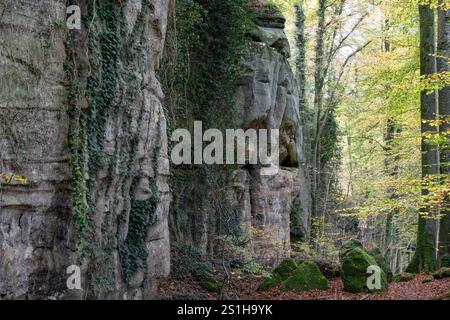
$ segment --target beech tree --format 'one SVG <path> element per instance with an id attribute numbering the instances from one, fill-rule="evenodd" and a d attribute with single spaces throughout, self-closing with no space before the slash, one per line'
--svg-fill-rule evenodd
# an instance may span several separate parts
<path id="1" fill-rule="evenodd" d="M 438 92 L 439 112 L 439 133 L 444 136 L 444 141 L 441 145 L 440 152 L 440 172 L 443 180 L 447 179 L 448 182 L 450 172 L 449 168 L 450 162 L 450 145 L 448 140 L 450 131 L 450 84 L 446 83 Z M 444 1 L 440 0 L 439 3 L 442 6 L 438 8 L 438 29 L 437 60 L 437 72 L 443 75 L 443 78 L 448 77 L 450 73 L 450 8 L 442 7 Z M 448 193 L 445 198 L 444 210 L 441 213 L 441 217 L 439 235 L 439 263 L 443 265 L 442 260 L 450 256 L 450 221 L 449 198 Z"/>
<path id="2" fill-rule="evenodd" d="M 408 272 L 429 271 L 436 270 L 437 264 L 439 221 L 436 216 L 437 213 L 430 207 L 423 207 L 419 215 L 417 239 L 417 245 L 415 254 L 408 268 Z M 433 125 L 437 118 L 438 112 L 437 95 L 435 91 L 429 92 L 422 90 L 421 95 L 421 116 L 422 122 L 421 126 L 422 138 L 422 177 L 425 179 L 430 176 L 436 175 L 440 173 L 438 147 L 434 144 L 429 143 L 425 137 L 428 134 L 437 132 L 437 127 Z M 436 46 L 435 21 L 435 17 L 434 10 L 427 5 L 419 5 L 420 31 L 420 72 L 421 76 L 429 76 L 436 73 L 436 65 L 435 50 Z M 422 188 L 422 195 L 426 197 L 430 191 L 426 188 Z"/>

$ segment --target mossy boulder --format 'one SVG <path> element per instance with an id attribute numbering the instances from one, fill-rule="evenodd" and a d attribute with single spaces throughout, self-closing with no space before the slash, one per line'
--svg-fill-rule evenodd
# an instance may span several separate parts
<path id="1" fill-rule="evenodd" d="M 305 262 L 300 265 L 292 274 L 292 275 L 283 282 L 283 291 L 289 291 L 300 292 L 309 291 L 315 289 L 328 289 L 328 282 L 325 276 L 321 272 L 316 264 L 312 263 Z"/>
<path id="2" fill-rule="evenodd" d="M 415 274 L 406 272 L 401 273 L 403 274 L 398 274 L 393 276 L 393 282 L 407 282 L 413 280 L 415 278 Z"/>
<path id="3" fill-rule="evenodd" d="M 273 276 L 268 276 L 270 277 L 265 277 L 258 287 L 258 290 L 261 291 L 266 291 L 274 288 L 278 286 L 280 282 L 281 281 Z"/>
<path id="4" fill-rule="evenodd" d="M 290 290 L 300 292 L 316 289 L 326 289 L 328 286 L 328 282 L 325 276 L 321 272 L 317 264 L 305 262 L 301 260 L 286 259 L 279 264 L 273 271 L 271 276 L 264 278 L 257 289 L 261 291 L 266 291 L 276 287 L 282 284 L 283 286 L 283 290 L 288 291 Z"/>
<path id="5" fill-rule="evenodd" d="M 441 279 L 450 277 L 450 268 L 441 268 L 432 274 L 435 279 Z"/>
<path id="6" fill-rule="evenodd" d="M 298 265 L 296 261 L 292 259 L 286 259 L 280 263 L 273 271 L 273 276 L 280 280 L 280 282 L 286 280 L 298 267 Z"/>
<path id="7" fill-rule="evenodd" d="M 298 262 L 292 259 L 285 259 L 274 269 L 271 276 L 265 277 L 259 286 L 257 290 L 266 291 L 276 287 L 282 282 L 291 276 L 291 275 L 298 267 Z"/>
<path id="8" fill-rule="evenodd" d="M 387 278 L 386 274 L 381 267 L 380 281 L 381 289 L 371 289 L 367 286 L 368 278 L 372 275 L 367 272 L 369 266 L 377 266 L 379 267 L 374 257 L 373 257 L 366 252 L 363 247 L 358 245 L 348 250 L 342 257 L 341 275 L 345 291 L 355 293 L 367 291 L 369 292 L 382 291 L 386 291 L 387 287 Z"/>
<path id="9" fill-rule="evenodd" d="M 353 239 L 344 243 L 341 248 L 339 253 L 339 257 L 342 262 L 344 258 L 347 253 L 356 248 L 359 248 L 364 249 L 363 245 L 359 240 Z"/>

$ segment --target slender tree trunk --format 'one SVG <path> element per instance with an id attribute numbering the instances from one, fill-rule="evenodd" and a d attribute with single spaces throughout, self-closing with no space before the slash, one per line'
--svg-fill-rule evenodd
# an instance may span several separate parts
<path id="1" fill-rule="evenodd" d="M 386 151 L 385 160 L 385 170 L 387 175 L 394 179 L 399 175 L 399 164 L 400 159 L 398 155 L 393 156 L 392 151 L 394 147 L 394 141 L 396 137 L 401 131 L 400 126 L 391 117 L 387 121 L 385 141 L 385 153 Z M 396 209 L 394 209 L 388 213 L 386 219 L 385 231 L 386 237 L 384 252 L 388 260 L 391 261 L 395 258 L 394 253 L 397 249 L 397 228 L 395 224 L 395 219 L 394 219 L 398 212 Z M 398 197 L 394 188 L 388 188 L 387 193 L 387 197 L 390 199 L 395 199 Z M 395 269 L 390 270 L 394 273 Z"/>
<path id="2" fill-rule="evenodd" d="M 352 141 L 350 136 L 347 136 L 348 155 L 349 173 L 349 179 L 347 187 L 347 197 L 350 197 L 352 194 L 353 196 L 353 166 L 352 147 Z"/>
<path id="3" fill-rule="evenodd" d="M 415 254 L 408 268 L 408 272 L 428 271 L 432 271 L 436 268 L 438 224 L 439 220 L 435 219 L 431 219 L 433 214 L 428 208 L 424 208 L 419 216 L 417 240 L 417 244 Z M 428 94 L 424 91 L 421 94 L 421 115 L 422 123 L 421 127 L 422 137 L 422 175 L 424 178 L 428 176 L 439 174 L 439 156 L 437 147 L 430 144 L 425 141 L 423 134 L 427 132 L 431 132 L 436 133 L 436 128 L 427 121 L 435 121 L 438 112 L 437 105 L 437 96 L 435 92 Z M 428 5 L 419 5 L 420 27 L 420 68 L 422 76 L 430 75 L 436 73 L 435 42 L 435 17 L 434 12 Z M 428 193 L 428 190 L 423 189 L 422 193 L 425 197 Z"/>
<path id="4" fill-rule="evenodd" d="M 385 144 L 385 159 L 384 163 L 385 167 L 385 174 L 393 179 L 397 177 L 399 173 L 399 168 L 398 164 L 400 160 L 398 154 L 393 155 L 393 150 L 395 147 L 394 143 L 396 136 L 400 133 L 401 128 L 393 117 L 388 117 L 386 125 L 386 133 L 384 138 Z M 383 250 L 384 253 L 389 262 L 390 268 L 392 273 L 395 274 L 398 265 L 396 265 L 398 252 L 396 239 L 397 231 L 394 218 L 398 211 L 394 209 L 388 213 L 386 218 L 385 231 L 385 238 Z M 383 42 L 382 50 L 385 52 L 391 52 L 391 43 L 386 37 Z M 397 196 L 394 188 L 387 188 L 387 197 L 394 200 Z M 390 26 L 389 20 L 385 20 L 384 25 L 384 31 L 387 36 Z M 388 86 L 385 91 L 388 92 L 392 89 Z"/>
<path id="5" fill-rule="evenodd" d="M 450 72 L 450 10 L 438 10 L 438 44 L 437 53 L 438 51 L 437 68 L 437 72 Z M 441 213 L 442 217 L 440 223 L 439 246 L 439 261 L 444 257 L 450 257 L 450 213 L 448 209 L 444 209 Z M 439 98 L 439 111 L 440 119 L 444 120 L 444 122 L 439 129 L 441 134 L 449 133 L 450 129 L 450 86 L 447 86 L 438 92 Z M 448 142 L 440 149 L 440 158 L 441 164 L 440 168 L 443 179 L 448 179 L 443 183 L 449 183 L 448 178 L 450 171 L 450 147 Z M 445 200 L 446 207 L 450 206 L 448 194 Z"/>
<path id="6" fill-rule="evenodd" d="M 326 10 L 326 0 L 319 0 L 319 6 L 317 11 L 318 25 L 316 35 L 315 58 L 314 90 L 315 129 L 315 132 L 313 142 L 312 184 L 312 209 L 311 213 L 313 218 L 317 217 L 319 209 L 318 209 L 320 170 L 320 139 L 319 135 L 321 115 L 322 115 L 323 101 L 324 77 L 324 72 L 323 68 L 324 64 L 324 40 L 326 29 L 326 18 L 325 14 Z M 313 237 L 315 232 L 312 227 L 312 235 Z"/>
<path id="7" fill-rule="evenodd" d="M 299 110 L 301 123 L 300 124 L 299 132 L 302 136 L 300 140 L 304 142 L 308 141 L 306 133 L 305 123 L 307 107 L 306 84 L 306 41 L 307 41 L 305 33 L 305 15 L 301 4 L 295 4 L 296 24 L 296 42 L 297 54 L 295 62 L 297 83 L 298 83 L 299 95 Z M 302 145 L 301 153 L 299 156 L 299 178 L 300 182 L 299 195 L 300 202 L 299 211 L 301 227 L 304 234 L 304 241 L 309 242 L 310 236 L 311 195 L 311 179 L 308 173 L 308 162 L 306 156 L 306 152 L 307 148 L 305 142 Z"/>

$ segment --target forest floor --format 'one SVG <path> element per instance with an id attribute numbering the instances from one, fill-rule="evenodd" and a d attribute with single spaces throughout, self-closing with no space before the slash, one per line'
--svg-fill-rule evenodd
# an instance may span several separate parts
<path id="1" fill-rule="evenodd" d="M 450 300 L 450 278 L 443 279 L 425 283 L 422 282 L 430 276 L 426 274 L 419 274 L 413 280 L 406 282 L 390 283 L 388 291 L 382 294 L 374 294 L 362 293 L 354 294 L 343 291 L 343 284 L 340 278 L 329 279 L 329 288 L 326 290 L 315 290 L 308 292 L 301 293 L 285 292 L 277 288 L 265 292 L 261 292 L 257 290 L 262 278 L 250 277 L 231 278 L 227 283 L 226 288 L 222 294 L 222 299 L 259 300 L 430 300 L 434 299 L 445 300 Z M 218 293 L 210 293 L 206 291 L 197 283 L 188 277 L 184 281 L 167 280 L 163 281 L 160 286 L 160 294 L 163 299 L 174 299 L 187 300 L 192 299 L 215 300 L 219 298 Z"/>

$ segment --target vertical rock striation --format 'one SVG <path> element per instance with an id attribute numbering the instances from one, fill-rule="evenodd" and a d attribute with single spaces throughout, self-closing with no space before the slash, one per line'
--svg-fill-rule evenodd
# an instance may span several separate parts
<path id="1" fill-rule="evenodd" d="M 66 58 L 64 43 L 66 31 L 61 25 L 65 20 L 65 1 L 3 1 L 0 5 L 0 170 L 3 174 L 0 189 L 0 298 L 22 298 L 45 297 L 50 290 L 55 294 L 65 285 L 65 268 L 74 257 L 73 233 L 70 227 L 72 219 L 71 207 L 71 179 L 70 154 L 67 143 L 68 129 L 68 118 L 64 105 L 65 94 L 63 65 Z M 23 176 L 26 180 L 11 179 L 12 175 Z"/>
<path id="2" fill-rule="evenodd" d="M 237 96 L 237 103 L 241 112 L 241 128 L 268 129 L 280 129 L 280 163 L 282 167 L 275 176 L 263 176 L 259 168 L 242 169 L 235 172 L 234 179 L 234 201 L 241 211 L 241 215 L 247 230 L 247 235 L 251 239 L 250 246 L 257 261 L 266 266 L 273 266 L 289 255 L 290 241 L 290 215 L 293 202 L 299 196 L 300 184 L 304 182 L 299 180 L 299 160 L 302 156 L 301 146 L 303 142 L 301 122 L 299 111 L 298 90 L 291 68 L 287 60 L 290 53 L 289 43 L 283 29 L 285 20 L 279 13 L 273 11 L 259 12 L 257 23 L 257 29 L 253 35 L 249 58 L 243 65 L 244 73 L 240 80 Z M 301 217 L 304 226 L 307 227 L 308 217 Z"/>
<path id="3" fill-rule="evenodd" d="M 167 221 L 169 201 L 166 123 L 161 104 L 163 94 L 155 74 L 164 44 L 169 0 L 86 1 L 38 1 L 34 3 L 19 1 L 2 1 L 0 5 L 0 119 L 0 172 L 4 174 L 0 189 L 0 298 L 82 298 L 129 299 L 152 298 L 157 278 L 168 275 L 169 270 L 169 239 Z M 66 30 L 66 6 L 70 4 L 80 5 L 83 21 L 81 30 Z M 73 264 L 81 266 L 82 291 L 66 290 L 66 267 Z"/>

